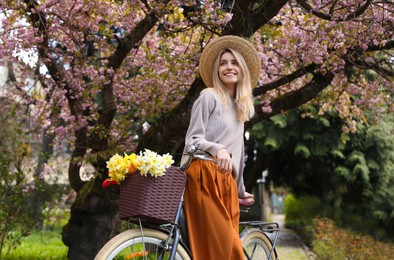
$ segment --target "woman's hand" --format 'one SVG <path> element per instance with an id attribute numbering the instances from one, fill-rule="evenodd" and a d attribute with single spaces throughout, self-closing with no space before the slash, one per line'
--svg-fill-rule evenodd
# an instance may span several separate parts
<path id="1" fill-rule="evenodd" d="M 254 194 L 249 193 L 245 191 L 245 197 L 243 198 L 254 198 Z"/>
<path id="2" fill-rule="evenodd" d="M 230 174 L 232 171 L 232 162 L 231 157 L 227 150 L 223 148 L 219 150 L 218 151 L 216 156 L 217 158 L 218 169 L 221 173 L 225 173 Z"/>
<path id="3" fill-rule="evenodd" d="M 239 202 L 240 206 L 245 207 L 251 206 L 255 202 L 254 195 L 250 193 L 246 192 L 245 193 L 245 197 L 241 197 L 239 198 Z"/>

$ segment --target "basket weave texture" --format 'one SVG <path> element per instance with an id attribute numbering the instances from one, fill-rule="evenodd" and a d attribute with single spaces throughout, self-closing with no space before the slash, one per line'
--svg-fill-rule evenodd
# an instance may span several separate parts
<path id="1" fill-rule="evenodd" d="M 138 172 L 130 175 L 120 184 L 120 198 L 119 202 L 120 214 L 121 219 L 131 220 L 139 218 L 144 221 L 161 224 L 168 223 L 173 223 L 179 203 L 187 181 L 187 177 L 185 173 L 177 167 L 171 166 L 166 170 L 165 175 L 155 178 L 149 175 L 147 176 L 143 176 Z"/>

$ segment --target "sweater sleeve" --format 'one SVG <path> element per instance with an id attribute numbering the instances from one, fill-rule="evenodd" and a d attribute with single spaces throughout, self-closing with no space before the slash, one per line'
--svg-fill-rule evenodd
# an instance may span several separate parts
<path id="1" fill-rule="evenodd" d="M 211 155 L 216 156 L 218 150 L 226 147 L 218 143 L 213 142 L 206 139 L 206 129 L 209 123 L 214 123 L 209 121 L 209 119 L 215 109 L 221 109 L 217 106 L 221 106 L 220 105 L 212 92 L 208 91 L 203 91 L 199 97 L 195 102 L 192 109 L 190 122 L 185 141 L 186 147 L 190 145 L 194 145 L 200 149 L 209 152 Z"/>
<path id="2" fill-rule="evenodd" d="M 242 150 L 240 164 L 238 168 L 239 170 L 240 168 L 240 172 L 238 172 L 236 180 L 237 184 L 238 191 L 238 195 L 241 199 L 242 198 L 246 197 L 246 191 L 244 183 L 243 173 L 244 161 L 244 143 L 242 140 Z"/>

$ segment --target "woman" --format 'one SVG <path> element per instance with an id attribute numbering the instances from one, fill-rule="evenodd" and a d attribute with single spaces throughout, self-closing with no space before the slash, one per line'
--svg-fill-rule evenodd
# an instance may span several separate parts
<path id="1" fill-rule="evenodd" d="M 220 259 L 224 260 L 235 259 L 244 259 L 243 249 L 239 237 L 239 203 L 246 206 L 251 205 L 254 201 L 253 195 L 246 192 L 243 181 L 243 163 L 244 146 L 243 142 L 244 128 L 244 122 L 250 119 L 254 114 L 254 108 L 252 100 L 252 86 L 256 85 L 260 75 L 261 63 L 257 52 L 253 45 L 246 40 L 236 36 L 223 36 L 209 43 L 205 48 L 201 56 L 199 69 L 202 78 L 208 88 L 202 91 L 199 97 L 193 105 L 191 118 L 185 141 L 185 151 L 191 144 L 204 151 L 217 160 L 217 164 L 213 162 L 200 160 L 193 160 L 186 172 L 188 176 L 188 183 L 184 195 L 185 205 L 184 209 L 188 227 L 188 233 L 193 259 L 198 260 Z M 186 155 L 182 159 L 183 166 L 188 159 Z"/>

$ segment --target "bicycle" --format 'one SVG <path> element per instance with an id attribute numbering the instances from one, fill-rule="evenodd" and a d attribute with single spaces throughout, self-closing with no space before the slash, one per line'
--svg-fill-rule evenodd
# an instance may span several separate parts
<path id="1" fill-rule="evenodd" d="M 182 209 L 183 201 L 183 196 L 182 194 L 173 222 L 159 225 L 154 223 L 144 222 L 140 219 L 129 221 L 128 229 L 109 240 L 101 249 L 96 256 L 94 260 L 129 259 L 170 259 L 183 260 L 192 259 L 192 255 L 189 249 L 187 235 L 186 224 Z M 242 229 L 240 236 L 246 259 L 257 259 L 261 260 L 266 259 L 270 260 L 279 259 L 275 247 L 279 232 L 279 223 L 259 221 L 243 221 L 239 223 Z M 193 147 L 187 151 L 190 159 L 186 167 L 180 168 L 185 171 L 193 158 L 204 160 L 215 161 L 204 152 Z M 139 228 L 131 228 L 129 223 L 137 223 Z M 267 234 L 274 234 L 273 242 Z M 247 208 L 242 210 L 248 210 Z"/>

